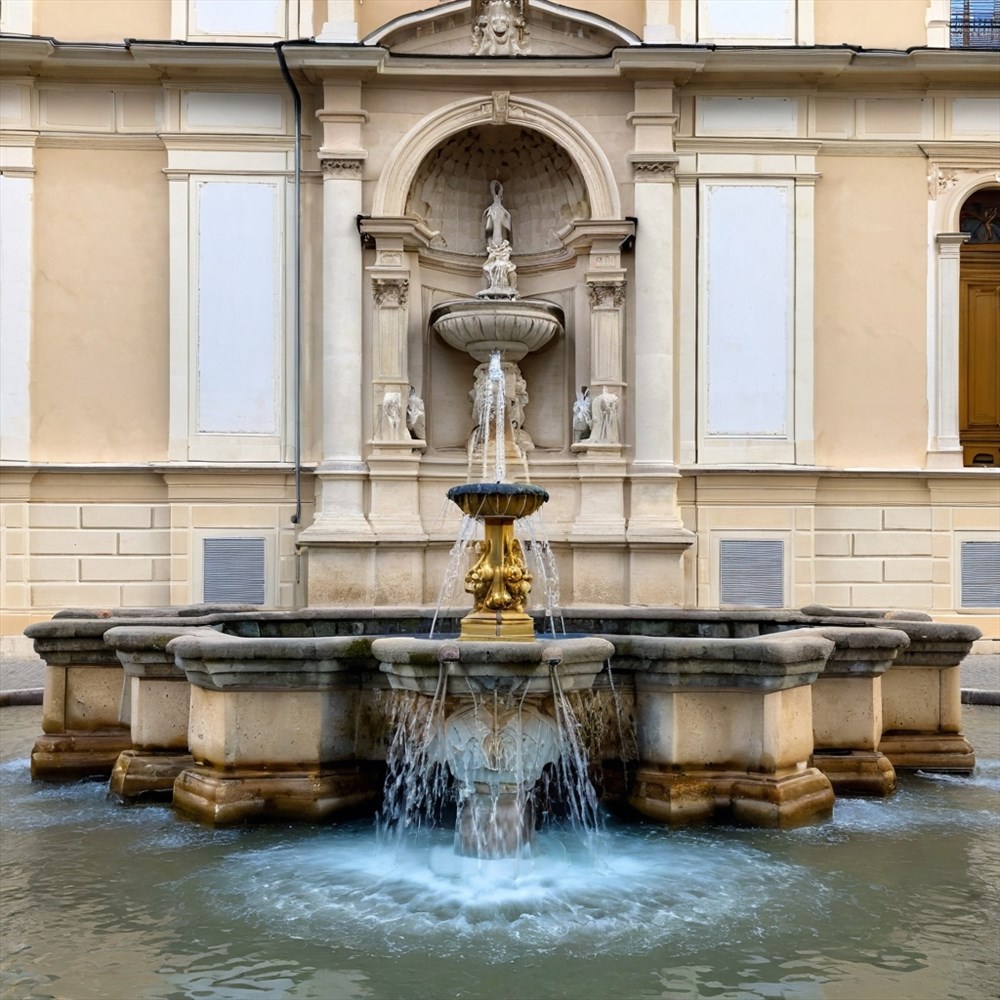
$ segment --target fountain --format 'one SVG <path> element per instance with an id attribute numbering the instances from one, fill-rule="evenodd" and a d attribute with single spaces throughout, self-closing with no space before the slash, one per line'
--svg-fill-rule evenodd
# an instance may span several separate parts
<path id="1" fill-rule="evenodd" d="M 477 361 L 466 482 L 447 491 L 464 516 L 448 577 L 456 577 L 477 531 L 464 581 L 473 607 L 460 621 L 428 621 L 421 611 L 328 609 L 276 612 L 221 607 L 95 612 L 71 609 L 26 630 L 47 662 L 43 731 L 32 751 L 32 776 L 47 781 L 111 775 L 110 793 L 122 802 L 168 797 L 178 810 L 214 825 L 273 818 L 316 821 L 378 810 L 383 828 L 401 832 L 439 817 L 444 807 L 456 806 L 454 851 L 479 861 L 522 856 L 532 846 L 540 814 L 561 808 L 583 832 L 597 827 L 598 801 L 592 779 L 609 805 L 670 825 L 718 820 L 768 827 L 797 826 L 830 817 L 836 795 L 889 796 L 900 768 L 969 774 L 976 758 L 961 730 L 958 665 L 979 633 L 973 627 L 936 625 L 925 614 L 807 608 L 800 612 L 575 611 L 556 634 L 552 574 L 542 589 L 552 634 L 539 638 L 527 603 L 543 564 L 528 565 L 547 545 L 519 538 L 515 528 L 536 516 L 549 493 L 527 481 L 530 440 L 523 423 L 528 388 L 516 362 L 563 332 L 563 312 L 551 302 L 518 297 L 511 224 L 498 180 L 483 216 L 485 288 L 470 298 L 442 302 L 430 311 L 430 329 Z M 600 432 L 598 398 L 590 416 L 585 391 L 578 400 L 574 430 Z"/>
<path id="2" fill-rule="evenodd" d="M 475 458 L 481 459 L 482 480 L 451 488 L 447 495 L 466 515 L 483 525 L 483 539 L 476 543 L 474 561 L 464 580 L 474 608 L 461 620 L 458 641 L 398 637 L 374 639 L 371 650 L 396 691 L 418 692 L 432 701 L 415 714 L 428 721 L 411 733 L 415 745 L 406 747 L 403 756 L 417 759 L 415 782 L 430 769 L 445 767 L 455 783 L 458 809 L 455 843 L 457 853 L 484 859 L 517 856 L 535 839 L 535 790 L 546 768 L 557 768 L 564 796 L 584 805 L 576 809 L 577 819 L 593 824 L 597 812 L 576 737 L 576 721 L 566 699 L 566 691 L 590 688 L 614 650 L 606 639 L 590 637 L 535 639 L 534 621 L 525 609 L 533 578 L 513 524 L 534 514 L 549 498 L 544 488 L 507 481 L 508 459 L 520 461 L 526 470 L 522 408 L 506 386 L 524 383 L 516 362 L 563 330 L 562 311 L 551 303 L 518 298 L 512 252 L 510 216 L 502 203 L 503 186 L 495 179 L 490 186 L 493 202 L 483 213 L 487 260 L 483 268 L 488 286 L 473 299 L 444 302 L 433 309 L 429 325 L 450 345 L 468 351 L 479 363 L 474 390 L 474 426 L 469 445 L 470 478 Z"/>

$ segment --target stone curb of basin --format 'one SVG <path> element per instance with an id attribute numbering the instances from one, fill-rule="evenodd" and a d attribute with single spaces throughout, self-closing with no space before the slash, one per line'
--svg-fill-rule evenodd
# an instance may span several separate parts
<path id="1" fill-rule="evenodd" d="M 39 657 L 26 657 L 13 660 L 4 660 L 0 672 L 0 708 L 9 707 L 42 705 L 44 686 L 31 683 L 42 678 L 45 662 Z M 1000 706 L 1000 688 L 984 687 L 996 678 L 988 676 L 1000 673 L 1000 654 L 971 654 L 961 664 L 963 685 L 961 691 L 962 704 Z"/>

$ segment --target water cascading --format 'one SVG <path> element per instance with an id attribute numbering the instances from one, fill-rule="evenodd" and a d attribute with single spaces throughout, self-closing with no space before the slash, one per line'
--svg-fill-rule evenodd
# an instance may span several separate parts
<path id="1" fill-rule="evenodd" d="M 377 638 L 371 646 L 393 688 L 402 693 L 389 752 L 383 823 L 399 831 L 439 820 L 445 802 L 452 799 L 456 808 L 455 851 L 481 860 L 519 856 L 535 838 L 537 789 L 544 783 L 547 803 L 555 797 L 572 823 L 585 831 L 597 829 L 598 809 L 568 692 L 589 690 L 613 650 L 609 642 L 589 637 L 536 639 L 533 619 L 526 609 L 534 578 L 514 524 L 526 523 L 539 562 L 545 608 L 554 630 L 557 573 L 539 523 L 531 520 L 550 497 L 540 486 L 509 481 L 509 470 L 518 468 L 527 481 L 530 440 L 524 428 L 526 385 L 516 362 L 563 331 L 562 309 L 542 300 L 521 300 L 517 294 L 509 215 L 502 203 L 502 185 L 491 183 L 492 203 L 484 213 L 487 261 L 483 268 L 488 285 L 475 298 L 441 303 L 431 312 L 430 325 L 446 342 L 471 354 L 479 363 L 472 392 L 474 423 L 468 446 L 468 482 L 451 488 L 447 495 L 465 514 L 444 586 L 453 585 L 458 562 L 471 547 L 472 558 L 463 583 L 473 602 L 456 639 Z M 482 527 L 482 537 L 473 543 L 473 525 Z"/>

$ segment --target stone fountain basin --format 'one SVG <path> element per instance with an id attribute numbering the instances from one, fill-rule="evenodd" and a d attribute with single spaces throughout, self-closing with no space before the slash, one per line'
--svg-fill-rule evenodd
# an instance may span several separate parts
<path id="1" fill-rule="evenodd" d="M 439 679 L 443 674 L 446 695 L 467 696 L 494 691 L 501 693 L 516 691 L 528 694 L 547 694 L 552 692 L 552 672 L 556 674 L 563 691 L 589 689 L 614 651 L 613 643 L 598 637 L 568 638 L 529 642 L 478 641 L 400 637 L 386 637 L 372 640 L 372 652 L 393 689 L 413 691 L 432 696 L 438 691 Z"/>
<path id="2" fill-rule="evenodd" d="M 480 362 L 487 362 L 494 351 L 500 351 L 504 360 L 516 362 L 545 345 L 564 328 L 564 313 L 560 307 L 544 300 L 526 299 L 458 299 L 437 304 L 431 311 L 429 323 L 448 345 L 467 353 Z"/>
<path id="3" fill-rule="evenodd" d="M 447 491 L 447 497 L 460 507 L 465 514 L 480 519 L 489 517 L 517 519 L 531 515 L 549 499 L 549 493 L 541 487 L 525 484 L 494 483 L 473 483 L 453 487 Z"/>

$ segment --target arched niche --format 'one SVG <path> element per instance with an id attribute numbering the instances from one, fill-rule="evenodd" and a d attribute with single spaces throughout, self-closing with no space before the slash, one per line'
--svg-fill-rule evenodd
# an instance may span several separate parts
<path id="1" fill-rule="evenodd" d="M 404 214 L 418 220 L 423 227 L 438 234 L 435 246 L 450 253 L 480 257 L 483 250 L 483 209 L 490 200 L 490 183 L 497 179 L 503 186 L 503 205 L 512 214 L 512 244 L 518 257 L 549 254 L 563 250 L 561 235 L 576 221 L 590 219 L 591 213 L 587 190 L 580 172 L 568 154 L 548 136 L 517 124 L 485 124 L 471 126 L 448 137 L 425 157 L 414 176 Z"/>
<path id="2" fill-rule="evenodd" d="M 606 156 L 589 134 L 567 115 L 539 101 L 502 92 L 490 95 L 463 99 L 427 115 L 404 135 L 391 154 L 374 193 L 372 207 L 372 217 L 402 217 L 407 215 L 407 205 L 414 182 L 426 159 L 453 136 L 479 126 L 517 126 L 521 129 L 538 132 L 566 153 L 582 181 L 592 220 L 617 220 L 621 218 L 621 203 L 611 167 Z"/>

